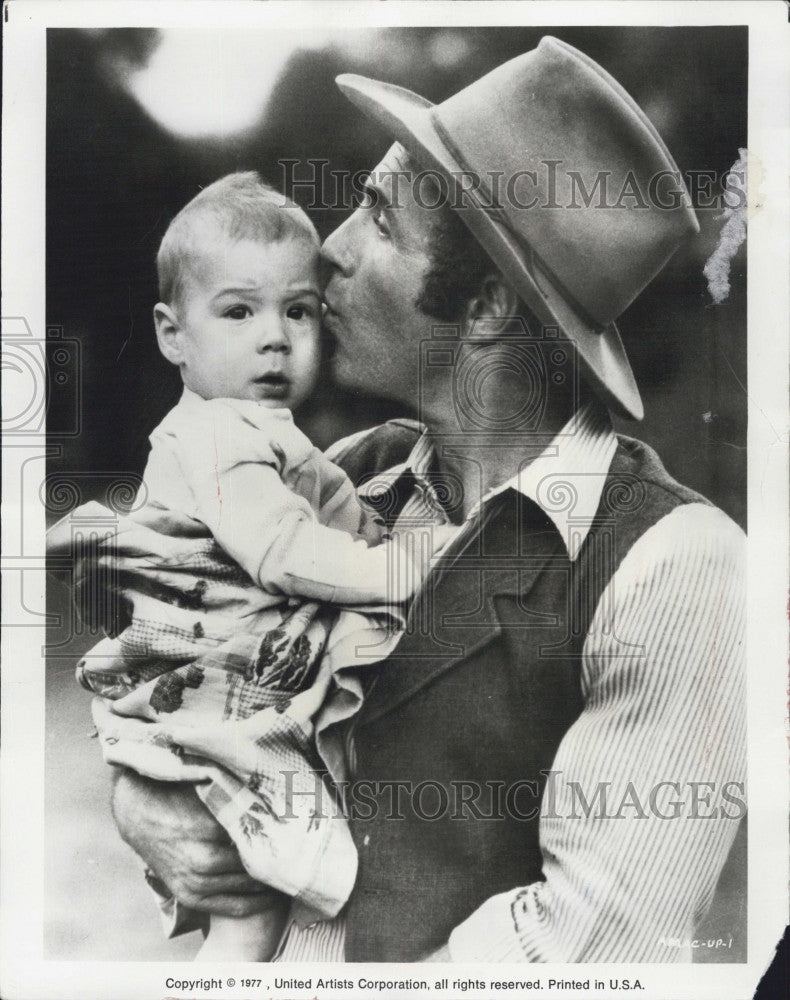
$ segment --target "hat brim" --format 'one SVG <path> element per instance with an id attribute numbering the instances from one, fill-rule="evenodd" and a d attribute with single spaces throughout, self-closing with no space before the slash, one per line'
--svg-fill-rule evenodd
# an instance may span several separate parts
<path id="1" fill-rule="evenodd" d="M 463 195 L 463 208 L 459 215 L 507 280 L 545 326 L 558 326 L 575 346 L 586 380 L 614 412 L 629 419 L 641 420 L 644 414 L 641 398 L 617 328 L 613 322 L 603 328 L 594 326 L 578 312 L 541 265 L 537 257 L 528 259 L 524 246 L 494 213 L 487 212 L 468 195 Z M 398 86 L 352 74 L 342 74 L 335 79 L 342 93 L 366 115 L 377 122 L 425 167 L 440 171 L 450 185 L 458 186 L 465 172 L 440 136 L 431 118 L 432 104 L 413 92 Z M 459 205 L 459 198 L 453 196 L 452 205 Z"/>

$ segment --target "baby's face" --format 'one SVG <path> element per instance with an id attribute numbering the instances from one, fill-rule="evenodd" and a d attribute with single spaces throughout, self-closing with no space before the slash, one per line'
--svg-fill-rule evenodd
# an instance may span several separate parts
<path id="1" fill-rule="evenodd" d="M 184 384 L 205 399 L 221 397 L 256 400 L 271 408 L 295 408 L 308 397 L 317 380 L 320 348 L 321 303 L 318 280 L 318 249 L 306 239 L 288 238 L 278 242 L 236 241 L 222 235 L 213 242 L 209 251 L 202 255 L 195 275 L 189 279 L 182 306 L 178 309 L 181 355 L 180 367 Z"/>

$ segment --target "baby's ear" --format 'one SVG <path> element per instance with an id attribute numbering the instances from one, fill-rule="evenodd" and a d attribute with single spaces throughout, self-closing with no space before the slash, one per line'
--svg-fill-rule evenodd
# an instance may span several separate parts
<path id="1" fill-rule="evenodd" d="M 161 352 L 167 360 L 176 365 L 181 365 L 183 358 L 181 343 L 181 328 L 177 316 L 171 307 L 161 302 L 154 306 L 154 320 L 158 345 Z"/>

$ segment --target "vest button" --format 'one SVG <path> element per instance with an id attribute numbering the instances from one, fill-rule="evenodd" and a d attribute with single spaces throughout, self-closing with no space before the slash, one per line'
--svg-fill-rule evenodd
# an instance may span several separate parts
<path id="1" fill-rule="evenodd" d="M 369 833 L 368 835 L 367 833 L 363 839 L 363 846 L 368 846 L 370 842 L 370 838 L 371 840 Z"/>

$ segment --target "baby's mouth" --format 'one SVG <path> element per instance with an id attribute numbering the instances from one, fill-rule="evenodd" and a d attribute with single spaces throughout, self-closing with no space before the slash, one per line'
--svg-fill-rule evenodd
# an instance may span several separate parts
<path id="1" fill-rule="evenodd" d="M 288 393 L 290 382 L 286 376 L 280 373 L 269 373 L 254 379 L 255 384 L 261 387 L 265 398 L 276 399 L 284 398 Z"/>

